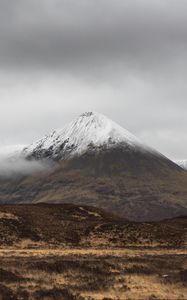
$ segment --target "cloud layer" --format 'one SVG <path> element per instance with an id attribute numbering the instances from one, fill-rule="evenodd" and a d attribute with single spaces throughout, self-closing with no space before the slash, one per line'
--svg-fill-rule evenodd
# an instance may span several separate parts
<path id="1" fill-rule="evenodd" d="M 0 177 L 5 178 L 12 178 L 16 177 L 29 175 L 36 172 L 40 172 L 48 170 L 51 167 L 49 163 L 42 161 L 44 162 L 38 161 L 30 161 L 26 160 L 22 155 L 21 157 L 21 151 L 24 149 L 25 145 L 18 145 L 16 146 L 5 146 L 0 148 Z"/>
<path id="2" fill-rule="evenodd" d="M 144 141 L 170 157 L 178 159 L 187 157 L 187 138 L 186 134 L 187 124 L 186 112 L 187 108 L 187 86 L 185 81 L 187 74 L 187 2 L 174 0 L 53 0 L 0 0 L 0 39 L 1 43 L 0 52 L 0 144 L 29 143 L 56 127 L 61 127 L 73 117 L 87 110 L 95 110 L 104 113 L 131 131 Z"/>
<path id="3" fill-rule="evenodd" d="M 151 67 L 158 71 L 162 68 L 180 67 L 185 62 L 187 41 L 187 1 L 167 0 L 133 0 L 129 1 L 113 0 L 39 0 L 17 0 L 11 1 L 1 0 L 0 20 L 1 24 L 0 29 L 1 46 L 0 51 L 0 61 L 1 67 L 22 69 L 55 69 L 69 73 L 78 74 L 86 77 L 98 75 L 98 67 L 105 74 L 116 66 L 124 72 L 123 67 L 128 68 L 132 72 L 136 70 L 149 72 Z"/>

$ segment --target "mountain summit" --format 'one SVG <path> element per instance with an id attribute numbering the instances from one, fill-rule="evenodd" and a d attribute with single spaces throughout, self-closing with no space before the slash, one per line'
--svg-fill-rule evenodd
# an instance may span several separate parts
<path id="1" fill-rule="evenodd" d="M 24 149 L 24 155 L 29 158 L 42 159 L 42 158 L 63 159 L 77 155 L 81 155 L 88 151 L 98 151 L 102 149 L 108 149 L 118 147 L 122 147 L 128 149 L 140 149 L 145 150 L 146 148 L 136 137 L 126 130 L 105 116 L 99 113 L 95 112 L 85 112 L 77 118 L 65 126 L 64 128 L 55 130 L 51 133 L 40 140 L 32 144 Z"/>
<path id="2" fill-rule="evenodd" d="M 150 148 L 142 143 L 141 141 L 128 131 L 102 114 L 95 112 L 85 112 L 61 129 L 57 129 L 43 138 L 27 147 L 22 152 L 26 159 L 33 160 L 43 160 L 47 159 L 60 162 L 66 161 L 66 167 L 73 169 L 87 169 L 96 176 L 99 176 L 105 174 L 112 176 L 124 172 L 136 175 L 144 174 L 148 172 L 159 176 L 162 174 L 167 174 L 172 170 L 177 171 L 181 171 L 182 169 L 167 158 L 155 150 Z"/>

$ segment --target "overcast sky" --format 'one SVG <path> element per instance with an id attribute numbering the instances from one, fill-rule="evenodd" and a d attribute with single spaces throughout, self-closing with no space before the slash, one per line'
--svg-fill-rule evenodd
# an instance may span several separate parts
<path id="1" fill-rule="evenodd" d="M 55 128 L 61 127 L 82 112 L 93 110 L 103 113 L 116 121 L 148 144 L 171 158 L 180 159 L 187 158 L 187 13 L 187 0 L 0 0 L 0 145 L 25 144 L 32 142 Z"/>

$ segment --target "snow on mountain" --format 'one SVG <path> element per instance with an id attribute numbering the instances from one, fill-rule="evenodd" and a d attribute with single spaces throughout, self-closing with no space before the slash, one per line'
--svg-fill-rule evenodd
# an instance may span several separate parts
<path id="1" fill-rule="evenodd" d="M 174 162 L 184 169 L 187 170 L 187 160 L 179 160 Z"/>
<path id="2" fill-rule="evenodd" d="M 103 115 L 99 113 L 95 112 L 88 112 L 84 113 L 61 129 L 54 130 L 51 134 L 45 136 L 45 137 L 38 141 L 25 148 L 23 152 L 26 157 L 43 158 L 49 157 L 62 159 L 70 156 L 82 154 L 89 150 L 98 149 L 102 147 L 109 148 L 114 147 L 118 145 L 122 145 L 129 148 L 138 148 L 145 149 L 145 147 L 136 137 L 126 130 L 114 122 Z"/>

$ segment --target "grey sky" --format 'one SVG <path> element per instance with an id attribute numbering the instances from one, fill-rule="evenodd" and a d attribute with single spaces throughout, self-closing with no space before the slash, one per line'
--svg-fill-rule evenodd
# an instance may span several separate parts
<path id="1" fill-rule="evenodd" d="M 187 86 L 186 82 L 187 74 L 187 0 L 181 0 L 9 0 L 0 0 L 0 130 L 0 145 L 29 143 L 56 127 L 61 127 L 72 118 L 87 110 L 96 110 L 107 115 L 135 134 L 145 142 L 172 158 L 187 158 L 187 120 L 186 116 L 187 108 Z"/>

